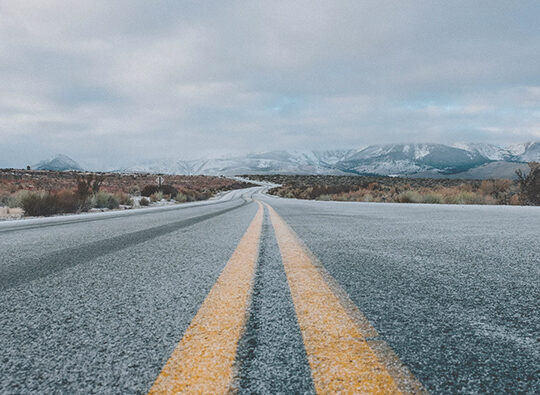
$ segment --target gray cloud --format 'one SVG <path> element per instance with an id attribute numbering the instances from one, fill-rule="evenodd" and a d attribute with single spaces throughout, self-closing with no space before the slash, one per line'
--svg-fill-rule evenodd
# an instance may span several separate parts
<path id="1" fill-rule="evenodd" d="M 488 141 L 500 144 L 540 139 L 540 5 L 535 1 L 508 2 L 504 1 L 402 2 L 387 1 L 211 2 L 179 1 L 97 1 L 93 2 L 41 1 L 0 2 L 0 166 L 22 166 L 61 151 L 93 166 L 109 166 L 157 156 L 195 157 L 209 154 L 290 148 L 356 147 L 376 143 L 415 141 L 444 142 L 467 141 Z"/>

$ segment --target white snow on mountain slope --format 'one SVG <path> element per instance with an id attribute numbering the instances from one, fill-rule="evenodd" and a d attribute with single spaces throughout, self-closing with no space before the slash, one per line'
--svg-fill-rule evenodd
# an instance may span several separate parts
<path id="1" fill-rule="evenodd" d="M 540 161 L 540 142 L 527 142 L 529 143 L 516 144 L 509 146 L 508 150 L 521 161 L 527 162 L 532 161 Z"/>
<path id="2" fill-rule="evenodd" d="M 317 151 L 313 152 L 317 159 L 322 163 L 329 165 L 333 165 L 348 158 L 352 155 L 366 147 L 362 147 L 356 150 L 351 149 L 349 150 L 339 150 Z"/>
<path id="3" fill-rule="evenodd" d="M 422 158 L 430 154 L 430 148 L 428 145 L 424 145 L 423 144 L 419 145 L 415 145 L 414 148 L 414 158 L 417 160 Z"/>
<path id="4" fill-rule="evenodd" d="M 495 161 L 504 160 L 509 158 L 513 155 L 508 149 L 496 146 L 496 145 L 480 143 L 457 143 L 452 146 L 468 151 L 472 153 L 477 153 L 491 160 Z"/>
<path id="5" fill-rule="evenodd" d="M 273 151 L 253 153 L 242 156 L 215 158 L 195 160 L 163 160 L 149 162 L 122 170 L 130 172 L 146 172 L 170 174 L 196 174 L 219 175 L 257 174 L 366 174 L 399 175 L 429 174 L 438 175 L 455 175 L 494 162 L 506 162 L 510 163 L 540 160 L 540 143 L 529 143 L 516 145 L 509 147 L 501 147 L 490 144 L 474 143 L 462 143 L 451 146 L 440 144 L 418 144 L 398 144 L 374 145 L 359 149 L 318 151 L 302 150 Z M 493 166 L 488 168 L 498 169 L 502 166 Z M 488 174 L 487 170 L 481 174 Z"/>
<path id="6" fill-rule="evenodd" d="M 513 144 L 507 147 L 508 150 L 512 155 L 517 156 L 524 154 L 526 150 L 528 145 L 533 144 L 531 143 L 516 143 L 518 144 Z"/>
<path id="7" fill-rule="evenodd" d="M 421 172 L 445 173 L 450 174 L 466 170 L 489 161 L 477 154 L 473 154 L 464 150 L 439 144 L 388 144 L 390 145 L 371 146 L 351 156 L 335 165 L 346 173 L 393 175 L 408 175 Z"/>
<path id="8" fill-rule="evenodd" d="M 120 171 L 131 172 L 148 172 L 168 174 L 186 174 L 229 175 L 263 173 L 302 174 L 339 174 L 340 172 L 332 168 L 330 164 L 319 158 L 327 159 L 327 156 L 311 151 L 294 150 L 296 151 L 276 151 L 250 154 L 240 157 L 227 157 L 186 161 L 178 160 L 162 160 L 149 162 L 127 168 L 120 169 Z M 343 158 L 341 157 L 336 158 L 334 153 L 329 156 L 336 162 Z"/>

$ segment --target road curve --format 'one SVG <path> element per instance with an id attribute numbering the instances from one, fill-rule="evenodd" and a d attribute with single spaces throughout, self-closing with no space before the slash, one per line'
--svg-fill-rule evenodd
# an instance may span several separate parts
<path id="1" fill-rule="evenodd" d="M 213 201 L 154 209 L 0 223 L 0 393 L 160 393 L 193 392 L 288 393 L 371 392 L 388 393 L 536 393 L 540 389 L 538 338 L 540 331 L 540 209 L 531 207 L 452 206 L 319 202 L 280 199 L 262 194 L 264 187 L 231 192 Z"/>

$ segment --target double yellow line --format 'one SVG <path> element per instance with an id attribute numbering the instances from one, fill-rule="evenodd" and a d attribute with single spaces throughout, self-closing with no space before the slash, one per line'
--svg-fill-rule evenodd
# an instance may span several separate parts
<path id="1" fill-rule="evenodd" d="M 286 223 L 269 205 L 265 203 L 274 228 L 309 362 L 316 391 L 320 394 L 333 393 L 365 394 L 424 393 L 424 389 L 383 341 L 376 340 L 377 333 L 353 303 L 325 271 L 317 260 Z M 235 391 L 235 363 L 237 347 L 245 326 L 257 261 L 264 210 L 261 203 L 257 201 L 259 208 L 247 231 L 173 353 L 150 390 L 149 394 L 201 393 L 210 394 L 222 394 Z"/>

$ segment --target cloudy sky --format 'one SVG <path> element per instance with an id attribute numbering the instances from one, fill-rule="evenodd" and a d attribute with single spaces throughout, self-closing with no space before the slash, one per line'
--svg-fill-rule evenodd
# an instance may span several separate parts
<path id="1" fill-rule="evenodd" d="M 293 148 L 316 149 L 363 146 L 369 144 L 403 142 L 486 142 L 503 144 L 540 139 L 540 1 L 520 1 L 282 1 L 94 1 L 0 0 L 0 167 L 25 165 L 62 152 L 87 165 L 107 167 L 160 157 L 196 158 L 202 156 Z"/>

